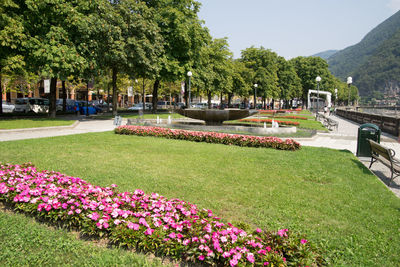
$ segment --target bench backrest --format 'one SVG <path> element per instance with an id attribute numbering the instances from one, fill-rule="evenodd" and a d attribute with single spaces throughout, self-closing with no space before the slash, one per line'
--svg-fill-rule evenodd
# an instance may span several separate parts
<path id="1" fill-rule="evenodd" d="M 392 161 L 392 158 L 390 150 L 387 148 L 372 140 L 368 139 L 371 148 L 371 152 L 380 156 L 381 156 L 390 161 Z"/>

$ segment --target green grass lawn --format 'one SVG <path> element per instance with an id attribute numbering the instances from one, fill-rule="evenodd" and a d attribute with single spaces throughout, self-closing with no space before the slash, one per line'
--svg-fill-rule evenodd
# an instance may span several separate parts
<path id="1" fill-rule="evenodd" d="M 122 136 L 107 132 L 38 139 L 2 142 L 0 149 L 0 161 L 14 163 L 33 162 L 39 169 L 51 169 L 82 178 L 96 185 L 107 186 L 113 183 L 119 185 L 119 190 L 132 191 L 138 187 L 148 193 L 157 192 L 169 198 L 179 198 L 212 210 L 219 216 L 229 221 L 236 222 L 240 221 L 272 230 L 287 228 L 306 234 L 308 239 L 323 250 L 323 254 L 331 265 L 340 266 L 397 266 L 400 247 L 400 199 L 396 198 L 351 152 L 320 148 L 304 147 L 296 152 L 267 149 L 248 148 L 147 137 Z M 65 242 L 76 242 L 74 236 L 63 230 L 46 229 L 38 236 L 47 236 L 45 242 L 32 245 L 30 240 L 42 240 L 33 234 L 26 239 L 26 231 L 8 230 L 26 224 L 24 217 L 16 214 L 1 214 L 0 233 L 11 236 L 19 242 L 0 242 L 0 249 L 12 255 L 23 254 L 27 246 L 35 246 L 29 250 L 31 257 L 40 257 L 45 250 L 43 261 L 52 263 L 54 253 L 63 258 L 64 248 L 59 244 L 59 236 L 65 236 Z M 110 263 L 126 261 L 125 254 L 114 256 L 116 251 L 109 249 Z M 77 252 L 65 256 L 72 262 L 85 262 Z M 15 265 L 25 265 L 22 255 L 16 261 Z M 43 228 L 42 224 L 32 222 L 32 229 Z M 78 243 L 90 251 L 94 248 L 89 245 Z"/>
<path id="2" fill-rule="evenodd" d="M 62 229 L 56 229 L 37 222 L 36 220 L 21 214 L 10 213 L 0 209 L 0 239 L 1 241 L 0 266 L 123 266 L 162 266 L 161 262 L 158 260 L 151 261 L 143 255 L 134 254 L 124 249 L 108 248 L 100 242 L 85 241 L 79 238 L 79 234 L 66 231 Z"/>
<path id="3" fill-rule="evenodd" d="M 8 119 L 0 120 L 0 129 L 12 129 L 33 128 L 41 127 L 60 126 L 67 126 L 71 125 L 76 121 L 74 120 L 53 119 L 47 118 L 33 118 L 29 119 Z"/>

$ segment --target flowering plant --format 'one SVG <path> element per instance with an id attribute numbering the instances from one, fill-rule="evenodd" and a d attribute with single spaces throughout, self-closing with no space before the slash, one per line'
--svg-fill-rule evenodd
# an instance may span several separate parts
<path id="1" fill-rule="evenodd" d="M 282 118 L 293 119 L 308 120 L 308 119 L 307 117 L 295 116 L 275 116 L 275 118 Z"/>
<path id="2" fill-rule="evenodd" d="M 98 236 L 106 236 L 114 244 L 130 247 L 190 262 L 226 266 L 266 265 L 277 266 L 301 266 L 312 265 L 316 266 L 324 264 L 324 260 L 308 240 L 285 229 L 274 231 L 264 231 L 258 228 L 252 231 L 246 231 L 228 222 L 224 222 L 213 214 L 211 210 L 199 209 L 196 205 L 177 199 L 168 199 L 156 193 L 146 194 L 141 190 L 137 189 L 133 192 L 118 192 L 116 184 L 105 188 L 93 185 L 79 178 L 48 170 L 40 171 L 29 163 L 21 165 L 0 165 L 0 201 L 6 202 L 15 209 L 32 214 L 48 221 L 70 227 L 75 227 L 84 234 Z"/>
<path id="3" fill-rule="evenodd" d="M 272 123 L 272 119 L 242 119 L 239 121 L 246 122 L 254 122 L 261 123 L 265 122 L 268 123 Z M 290 125 L 297 126 L 300 124 L 297 122 L 289 121 L 285 121 L 273 120 L 278 123 L 284 125 Z"/>
<path id="4" fill-rule="evenodd" d="M 162 137 L 172 139 L 189 140 L 189 141 L 213 143 L 231 145 L 254 147 L 259 147 L 272 148 L 284 150 L 296 150 L 300 148 L 300 144 L 292 139 L 283 140 L 276 137 L 265 137 L 231 134 L 212 132 L 208 132 L 192 131 L 173 129 L 158 127 L 139 126 L 131 125 L 126 125 L 124 126 L 120 126 L 115 129 L 115 133 L 128 135 L 149 136 Z"/>

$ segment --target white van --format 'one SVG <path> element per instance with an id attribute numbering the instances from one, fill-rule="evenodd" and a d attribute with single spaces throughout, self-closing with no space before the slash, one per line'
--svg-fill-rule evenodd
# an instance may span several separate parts
<path id="1" fill-rule="evenodd" d="M 49 100 L 44 98 L 17 98 L 15 102 L 15 112 L 21 112 L 26 113 L 30 112 L 39 113 L 48 113 L 49 109 Z"/>

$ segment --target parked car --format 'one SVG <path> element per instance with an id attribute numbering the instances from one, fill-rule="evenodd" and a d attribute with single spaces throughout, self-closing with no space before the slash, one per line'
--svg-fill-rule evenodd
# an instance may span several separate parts
<path id="1" fill-rule="evenodd" d="M 143 110 L 143 103 L 138 103 L 134 105 L 131 107 L 127 109 L 129 110 Z M 152 109 L 152 103 L 145 103 L 145 110 L 149 110 Z"/>
<path id="2" fill-rule="evenodd" d="M 161 101 L 157 102 L 157 108 L 160 109 L 167 109 L 172 107 L 172 109 L 175 105 L 175 102 L 165 101 Z"/>
<path id="3" fill-rule="evenodd" d="M 10 113 L 14 112 L 15 107 L 16 106 L 10 103 L 5 100 L 2 100 L 2 107 L 3 113 Z"/>
<path id="4" fill-rule="evenodd" d="M 72 112 L 74 111 L 75 103 L 77 101 L 70 99 L 66 99 L 66 111 L 68 112 Z M 63 99 L 57 99 L 56 102 L 56 110 L 58 111 L 62 111 L 63 109 Z"/>
<path id="5" fill-rule="evenodd" d="M 15 104 L 15 112 L 22 112 L 26 113 L 30 112 L 39 113 L 48 113 L 49 109 L 49 100 L 44 98 L 17 98 Z"/>
<path id="6" fill-rule="evenodd" d="M 195 108 L 204 109 L 208 108 L 208 103 L 197 103 L 193 104 L 192 102 L 192 106 Z"/>
<path id="7" fill-rule="evenodd" d="M 76 101 L 75 104 L 74 110 L 82 115 L 86 115 L 88 110 L 88 115 L 97 114 L 97 109 L 90 105 L 88 107 L 86 106 L 87 102 L 85 101 Z"/>

